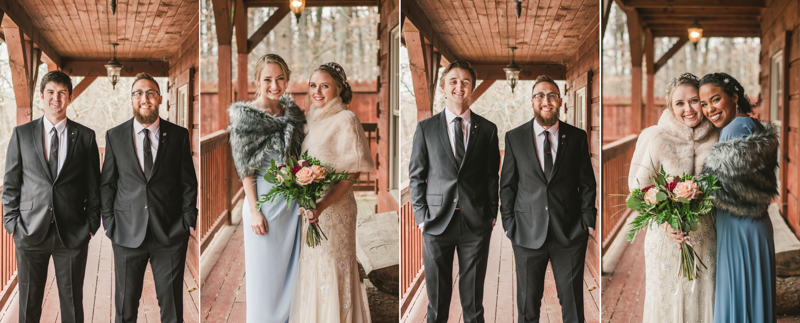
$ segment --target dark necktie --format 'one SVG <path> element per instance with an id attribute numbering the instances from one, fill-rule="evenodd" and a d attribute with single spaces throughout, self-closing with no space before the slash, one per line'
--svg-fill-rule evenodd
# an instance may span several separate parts
<path id="1" fill-rule="evenodd" d="M 462 128 L 462 118 L 458 117 L 454 118 L 455 124 L 455 138 L 456 155 L 455 155 L 457 164 L 460 168 L 462 161 L 465 154 L 464 139 L 463 141 L 464 136 Z"/>
<path id="2" fill-rule="evenodd" d="M 551 143 L 549 135 L 550 135 L 549 131 L 544 130 L 546 131 L 543 132 L 545 136 L 543 147 L 544 151 L 544 156 L 545 176 L 549 179 L 553 166 L 553 161 L 551 147 Z"/>
<path id="3" fill-rule="evenodd" d="M 153 160 L 151 148 L 151 142 L 149 136 L 149 129 L 143 129 L 144 135 L 143 143 L 144 163 L 144 172 L 146 176 L 149 176 L 153 165 Z"/>
<path id="4" fill-rule="evenodd" d="M 57 178 L 58 168 L 59 142 L 58 131 L 54 126 L 51 131 L 52 132 L 51 139 L 50 151 L 49 160 L 49 168 L 53 179 Z"/>

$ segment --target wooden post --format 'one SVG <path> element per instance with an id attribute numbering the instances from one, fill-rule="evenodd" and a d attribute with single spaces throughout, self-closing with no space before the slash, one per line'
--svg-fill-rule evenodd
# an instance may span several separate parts
<path id="1" fill-rule="evenodd" d="M 654 39 L 651 30 L 648 28 L 645 35 L 645 55 L 646 79 L 646 109 L 644 114 L 645 120 L 643 128 L 648 127 L 655 124 L 654 114 L 656 114 L 654 86 L 655 67 L 654 64 Z"/>
<path id="2" fill-rule="evenodd" d="M 411 71 L 417 109 L 417 121 L 424 120 L 432 115 L 432 100 L 433 94 L 428 84 L 429 76 L 428 65 L 425 59 L 425 52 L 424 40 L 418 31 L 409 24 L 405 24 L 404 34 L 408 51 L 410 67 Z"/>
<path id="3" fill-rule="evenodd" d="M 234 11 L 234 22 L 237 45 L 237 92 L 236 99 L 240 101 L 244 101 L 248 100 L 248 58 L 247 19 L 246 8 L 245 8 L 242 0 L 236 0 Z"/>
<path id="4" fill-rule="evenodd" d="M 218 45 L 218 102 L 216 124 L 215 129 L 223 129 L 229 124 L 229 118 L 226 112 L 232 100 L 232 80 L 231 69 L 232 65 L 231 48 L 232 29 L 231 14 L 231 0 L 212 0 L 215 18 L 215 25 L 217 33 Z M 223 198 L 226 204 L 226 223 L 231 223 L 232 195 L 230 181 L 232 180 L 230 176 L 226 176 L 223 192 Z"/>
<path id="5" fill-rule="evenodd" d="M 634 8 L 627 12 L 627 23 L 629 35 L 629 40 L 631 56 L 631 105 L 632 129 L 629 129 L 634 133 L 638 133 L 644 128 L 644 123 L 642 109 L 642 46 L 641 31 L 642 27 L 640 23 L 638 14 Z"/>
<path id="6" fill-rule="evenodd" d="M 13 87 L 17 109 L 16 114 L 17 126 L 32 121 L 32 108 L 33 96 L 35 92 L 35 84 L 38 74 L 38 68 L 41 54 L 40 50 L 33 48 L 33 42 L 24 40 L 24 33 L 17 27 L 9 25 L 13 24 L 10 20 L 6 19 L 4 23 L 4 32 L 8 46 L 9 64 L 12 76 Z"/>

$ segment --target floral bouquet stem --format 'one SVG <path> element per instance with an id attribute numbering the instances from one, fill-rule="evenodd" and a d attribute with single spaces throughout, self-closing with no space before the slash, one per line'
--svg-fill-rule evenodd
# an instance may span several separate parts
<path id="1" fill-rule="evenodd" d="M 312 247 L 319 246 L 321 243 L 321 239 L 323 238 L 327 240 L 327 236 L 324 234 L 323 230 L 319 228 L 319 224 L 313 224 L 309 223 L 306 239 L 307 246 Z M 307 210 L 315 209 L 311 206 L 308 206 L 300 205 Z M 307 217 L 305 220 L 308 221 Z"/>
<path id="2" fill-rule="evenodd" d="M 680 244 L 681 254 L 681 260 L 680 264 L 679 275 L 686 277 L 689 282 L 697 278 L 698 270 L 697 263 L 703 266 L 703 268 L 707 269 L 697 253 L 692 246 L 688 243 L 685 242 Z"/>

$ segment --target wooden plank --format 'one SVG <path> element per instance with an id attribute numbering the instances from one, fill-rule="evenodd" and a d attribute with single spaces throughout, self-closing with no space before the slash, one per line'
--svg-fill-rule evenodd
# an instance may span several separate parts
<path id="1" fill-rule="evenodd" d="M 335 6 L 343 7 L 364 6 L 378 6 L 378 0 L 336 0 Z M 277 7 L 285 3 L 285 0 L 245 0 L 245 7 Z M 330 6 L 334 5 L 328 0 L 307 0 L 305 6 L 306 8 L 313 7 L 317 7 Z"/>
<path id="2" fill-rule="evenodd" d="M 156 17 L 152 27 L 153 31 L 149 36 L 147 42 L 156 45 L 145 52 L 148 57 L 155 57 L 159 51 L 181 43 L 171 39 L 176 35 L 167 33 L 173 25 L 185 25 L 181 23 L 187 19 L 188 10 L 182 10 L 190 7 L 194 1 L 183 1 L 176 5 L 165 2 L 161 2 L 157 10 Z"/>
<path id="3" fill-rule="evenodd" d="M 566 65 L 560 64 L 519 64 L 519 66 L 522 70 L 519 76 L 521 80 L 534 80 L 540 75 L 546 75 L 550 76 L 556 80 L 566 80 L 566 73 L 567 69 Z M 506 80 L 505 72 L 503 69 L 506 65 L 499 64 L 495 65 L 489 64 L 477 64 L 471 66 L 475 69 L 478 79 L 487 80 Z"/>
<path id="4" fill-rule="evenodd" d="M 437 51 L 445 57 L 447 61 L 452 62 L 459 59 L 441 38 L 434 27 L 417 4 L 411 1 L 401 1 L 401 11 L 407 20 L 404 24 L 404 31 L 410 23 L 420 32 L 421 36 L 433 44 Z"/>
<path id="5" fill-rule="evenodd" d="M 206 281 L 201 282 L 202 289 L 200 306 L 201 312 L 201 321 L 206 322 L 218 322 L 213 320 L 209 321 L 209 314 L 217 305 L 216 300 L 220 298 L 220 291 L 231 272 L 236 266 L 244 270 L 243 262 L 236 265 L 234 263 L 238 256 L 238 252 L 245 253 L 239 249 L 244 248 L 243 239 L 242 225 L 238 225 L 220 257 L 212 268 L 205 268 L 202 270 L 210 270 L 210 274 L 206 277 Z"/>
<path id="6" fill-rule="evenodd" d="M 22 29 L 9 27 L 4 27 L 7 42 L 9 61 L 9 65 L 11 72 L 14 94 L 17 108 L 16 117 L 18 126 L 31 121 L 34 88 L 30 84 L 30 76 L 29 71 L 32 67 L 27 60 L 26 46 Z M 8 20 L 6 18 L 3 23 L 7 24 Z"/>
<path id="7" fill-rule="evenodd" d="M 499 292 L 497 286 L 500 275 L 500 253 L 490 251 L 487 262 L 486 280 L 485 283 L 483 303 L 484 309 L 484 318 L 489 322 L 493 322 L 496 314 L 496 309 L 498 301 Z M 500 246 L 504 237 L 502 227 L 499 222 L 498 224 L 492 231 L 490 239 L 490 250 L 496 246 Z"/>
<path id="8" fill-rule="evenodd" d="M 655 53 L 653 36 L 650 29 L 645 29 L 645 59 L 646 81 L 646 105 L 643 117 L 647 120 L 653 120 L 653 115 L 656 114 L 654 86 L 655 78 L 655 61 L 654 57 Z M 650 125 L 648 123 L 642 126 L 645 127 Z"/>
<path id="9" fill-rule="evenodd" d="M 216 275 L 218 280 L 224 274 L 224 283 L 217 289 L 213 287 L 210 291 L 215 299 L 209 309 L 208 316 L 200 316 L 209 322 L 226 322 L 234 303 L 236 293 L 239 286 L 238 282 L 243 278 L 245 273 L 243 243 L 239 241 L 238 236 L 243 236 L 240 224 L 234 233 L 234 237 L 230 242 L 237 241 L 233 246 L 237 247 L 233 261 L 222 267 L 229 267 L 225 272 L 212 273 L 208 280 L 211 280 Z M 221 258 L 216 264 L 220 264 Z M 203 309 L 207 308 L 201 305 Z M 218 265 L 213 268 L 217 269 Z"/>
<path id="10" fill-rule="evenodd" d="M 492 79 L 488 79 L 482 81 L 473 92 L 473 93 L 470 98 L 468 104 L 470 106 L 476 101 L 494 84 L 496 80 Z"/>
<path id="11" fill-rule="evenodd" d="M 16 27 L 30 39 L 57 65 L 61 65 L 61 56 L 50 44 L 38 29 L 34 26 L 33 21 L 27 14 L 23 8 L 15 1 L 0 1 L 0 8 L 7 17 L 2 21 L 3 26 Z M 10 24 L 15 26 L 8 25 Z"/>
<path id="12" fill-rule="evenodd" d="M 234 26 L 237 45 L 237 54 L 248 54 L 248 28 L 247 9 L 245 8 L 242 0 L 234 0 Z M 284 5 L 288 8 L 288 4 Z"/>
<path id="13" fill-rule="evenodd" d="M 232 23 L 230 18 L 231 14 L 228 0 L 212 0 L 212 7 L 214 11 L 215 23 L 218 44 L 223 45 L 231 45 L 231 36 Z"/>
<path id="14" fill-rule="evenodd" d="M 169 63 L 164 61 L 119 61 L 123 66 L 120 72 L 121 77 L 132 77 L 141 72 L 145 72 L 154 77 L 168 77 L 169 67 Z M 71 60 L 70 60 L 63 61 L 62 70 L 70 76 L 100 76 L 104 77 L 108 75 L 104 66 L 108 61 Z"/>
<path id="15" fill-rule="evenodd" d="M 290 11 L 289 7 L 288 2 L 284 2 L 270 17 L 270 18 L 261 25 L 250 37 L 247 41 L 247 53 L 249 53 L 268 35 L 271 30 L 275 27 L 287 16 Z"/>
<path id="16" fill-rule="evenodd" d="M 83 78 L 80 83 L 79 83 L 73 88 L 71 101 L 72 100 L 73 101 L 79 97 L 97 78 L 97 76 L 89 76 Z"/>
<path id="17" fill-rule="evenodd" d="M 761 8 L 765 8 L 766 4 L 764 0 L 623 0 L 624 6 L 635 8 L 653 8 L 676 7 L 688 8 L 717 7 L 736 7 L 756 9 Z"/>
<path id="18" fill-rule="evenodd" d="M 414 89 L 417 111 L 432 111 L 432 103 L 430 99 L 431 95 L 428 82 L 428 77 L 429 72 L 425 63 L 423 41 L 421 32 L 417 31 L 404 31 L 406 42 L 406 47 L 408 51 L 409 65 L 411 72 Z M 409 28 L 411 24 L 406 24 L 403 28 Z"/>
<path id="19" fill-rule="evenodd" d="M 671 46 L 671 47 L 662 57 L 658 59 L 654 66 L 654 73 L 657 73 L 660 68 L 667 64 L 670 58 L 681 49 L 682 49 L 685 44 L 689 41 L 688 36 L 684 35 L 679 38 L 677 42 Z"/>

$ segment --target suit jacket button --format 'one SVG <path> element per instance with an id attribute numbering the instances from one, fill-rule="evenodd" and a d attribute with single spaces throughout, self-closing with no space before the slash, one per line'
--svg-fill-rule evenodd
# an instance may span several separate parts
<path id="1" fill-rule="evenodd" d="M 457 199 L 454 199 L 453 202 L 456 203 L 457 203 Z"/>
<path id="2" fill-rule="evenodd" d="M 548 206 L 545 206 L 545 210 L 548 210 Z"/>
<path id="3" fill-rule="evenodd" d="M 147 206 L 143 207 L 146 209 L 149 207 Z"/>
<path id="4" fill-rule="evenodd" d="M 48 210 L 52 211 L 54 209 L 52 207 L 48 207 Z"/>

